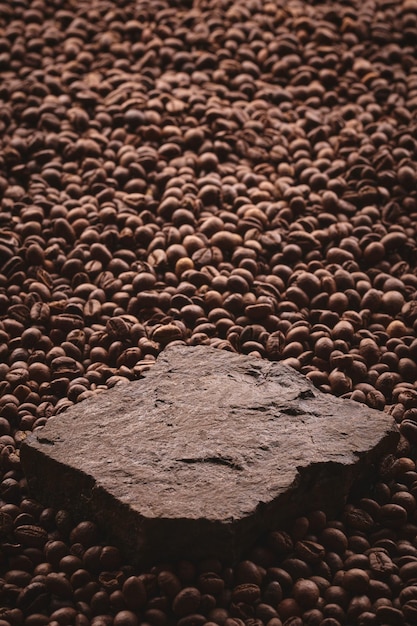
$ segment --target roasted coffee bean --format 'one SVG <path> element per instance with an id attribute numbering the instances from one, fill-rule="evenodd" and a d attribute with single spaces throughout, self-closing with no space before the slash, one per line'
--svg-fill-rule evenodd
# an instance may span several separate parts
<path id="1" fill-rule="evenodd" d="M 275 580 L 268 584 L 264 592 L 263 597 L 264 601 L 275 608 L 279 603 L 282 599 L 283 593 L 280 583 Z"/>
<path id="2" fill-rule="evenodd" d="M 369 586 L 369 576 L 364 570 L 356 568 L 352 568 L 344 573 L 342 583 L 343 588 L 347 590 L 353 594 L 357 594 L 359 595 L 366 594 Z"/>
<path id="3" fill-rule="evenodd" d="M 293 550 L 293 543 L 291 538 L 289 534 L 284 531 L 275 531 L 268 534 L 268 545 L 276 554 L 281 555 L 287 554 Z"/>
<path id="4" fill-rule="evenodd" d="M 180 618 L 197 612 L 200 605 L 201 599 L 201 595 L 198 589 L 191 587 L 185 587 L 174 598 L 172 607 L 174 612 L 176 616 Z"/>
<path id="5" fill-rule="evenodd" d="M 43 547 L 48 539 L 48 534 L 42 527 L 31 524 L 24 524 L 16 528 L 14 532 L 16 539 L 22 543 L 25 546 L 33 548 L 43 548 Z"/>
<path id="6" fill-rule="evenodd" d="M 417 559 L 406 563 L 400 567 L 399 571 L 399 575 L 401 579 L 406 581 L 411 580 L 415 580 L 417 575 Z"/>
<path id="7" fill-rule="evenodd" d="M 304 610 L 306 610 L 314 608 L 320 596 L 320 592 L 319 588 L 316 583 L 311 580 L 305 579 L 300 579 L 295 582 L 293 589 L 293 594 L 296 601 Z"/>
<path id="8" fill-rule="evenodd" d="M 158 579 L 158 584 L 163 594 L 172 599 L 180 592 L 181 588 L 181 583 L 178 577 L 173 573 L 169 571 L 162 571 L 158 574 L 157 581 Z"/>
<path id="9" fill-rule="evenodd" d="M 324 529 L 320 536 L 320 542 L 324 546 L 326 550 L 337 552 L 338 554 L 342 554 L 346 550 L 348 546 L 346 535 L 340 530 L 336 528 L 329 527 Z"/>
<path id="10" fill-rule="evenodd" d="M 81 543 L 85 548 L 89 547 L 94 544 L 97 536 L 97 528 L 95 524 L 89 521 L 85 521 L 79 523 L 71 532 L 70 536 L 70 540 L 71 544 L 77 543 Z"/>
<path id="11" fill-rule="evenodd" d="M 402 612 L 398 609 L 392 606 L 379 606 L 376 611 L 376 616 L 379 623 L 384 623 L 396 626 L 404 623 L 404 618 Z"/>
<path id="12" fill-rule="evenodd" d="M 13 518 L 6 512 L 2 510 L 0 510 L 0 533 L 2 536 L 6 536 L 12 531 L 14 526 L 13 522 Z"/>
<path id="13" fill-rule="evenodd" d="M 239 562 L 235 569 L 235 581 L 237 585 L 244 584 L 253 584 L 259 586 L 262 584 L 262 575 L 257 565 L 251 561 L 246 560 Z"/>
<path id="14" fill-rule="evenodd" d="M 368 555 L 371 571 L 378 577 L 388 577 L 398 569 L 393 562 L 387 553 L 383 549 L 377 550 L 371 550 Z"/>
<path id="15" fill-rule="evenodd" d="M 139 623 L 138 617 L 131 611 L 127 610 L 123 610 L 116 613 L 113 622 L 114 626 L 137 626 Z"/>
<path id="16" fill-rule="evenodd" d="M 381 522 L 389 527 L 395 528 L 399 527 L 407 521 L 407 511 L 401 506 L 397 504 L 385 504 L 380 508 L 379 513 L 379 518 Z"/>
<path id="17" fill-rule="evenodd" d="M 64 575 L 52 572 L 47 575 L 45 583 L 47 588 L 49 592 L 60 598 L 65 599 L 70 599 L 73 595 L 73 591 L 71 585 L 69 581 Z"/>
<path id="18" fill-rule="evenodd" d="M 47 606 L 48 600 L 47 588 L 45 584 L 41 582 L 32 582 L 22 590 L 19 594 L 16 601 L 17 608 L 18 608 L 25 612 L 39 612 Z"/>
<path id="19" fill-rule="evenodd" d="M 346 515 L 346 522 L 348 526 L 357 530 L 361 531 L 368 532 L 372 530 L 374 526 L 374 521 L 371 515 L 362 509 L 356 508 L 352 508 Z"/>
<path id="20" fill-rule="evenodd" d="M 260 588 L 256 585 L 252 583 L 244 583 L 237 586 L 233 589 L 232 596 L 232 601 L 236 603 L 242 602 L 246 604 L 252 604 L 259 600 L 260 596 Z"/>
<path id="21" fill-rule="evenodd" d="M 198 581 L 200 590 L 204 593 L 208 593 L 216 597 L 223 592 L 224 588 L 224 581 L 219 574 L 212 572 L 203 572 L 199 577 Z"/>
<path id="22" fill-rule="evenodd" d="M 291 598 L 286 598 L 281 601 L 278 606 L 277 609 L 278 614 L 281 620 L 286 620 L 290 618 L 302 616 L 302 609 L 295 599 Z"/>
<path id="23" fill-rule="evenodd" d="M 310 564 L 314 564 L 320 562 L 324 558 L 325 552 L 324 547 L 318 543 L 307 540 L 296 542 L 295 548 L 295 552 L 298 557 L 303 560 Z"/>

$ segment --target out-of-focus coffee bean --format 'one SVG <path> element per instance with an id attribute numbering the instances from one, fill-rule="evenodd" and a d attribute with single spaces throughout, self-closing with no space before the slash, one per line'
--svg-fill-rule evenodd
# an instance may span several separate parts
<path id="1" fill-rule="evenodd" d="M 172 600 L 180 591 L 181 589 L 181 583 L 177 576 L 173 573 L 169 571 L 163 571 L 158 574 L 158 584 L 163 593 Z"/>
<path id="2" fill-rule="evenodd" d="M 239 562 L 235 569 L 235 581 L 236 585 L 243 584 L 253 584 L 259 586 L 262 584 L 262 576 L 257 565 L 251 561 L 246 560 Z"/>
<path id="3" fill-rule="evenodd" d="M 329 527 L 324 529 L 320 536 L 320 543 L 326 548 L 324 549 L 334 551 L 341 555 L 347 548 L 348 544 L 347 539 L 345 534 L 340 530 L 336 528 Z"/>
<path id="4" fill-rule="evenodd" d="M 139 623 L 138 617 L 131 611 L 127 610 L 123 610 L 116 613 L 113 622 L 114 626 L 137 626 Z"/>
<path id="5" fill-rule="evenodd" d="M 237 586 L 233 589 L 232 596 L 232 601 L 236 603 L 242 602 L 246 604 L 253 604 L 260 599 L 260 588 L 256 585 L 252 583 L 244 583 Z"/>
<path id="6" fill-rule="evenodd" d="M 180 618 L 190 614 L 197 613 L 201 600 L 201 595 L 197 588 L 191 587 L 185 587 L 174 598 L 172 607 L 174 612 L 176 616 Z"/>
<path id="7" fill-rule="evenodd" d="M 382 523 L 389 527 L 395 528 L 400 526 L 407 521 L 407 511 L 402 506 L 395 504 L 384 504 L 380 509 L 379 514 L 379 518 Z"/>

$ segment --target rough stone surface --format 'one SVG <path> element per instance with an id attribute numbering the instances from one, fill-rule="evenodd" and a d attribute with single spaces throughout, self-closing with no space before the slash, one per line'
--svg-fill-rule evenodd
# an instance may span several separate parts
<path id="1" fill-rule="evenodd" d="M 197 558 L 210 554 L 233 560 L 264 531 L 285 523 L 293 516 L 319 506 L 332 514 L 342 506 L 355 480 L 369 478 L 379 457 L 394 448 L 399 437 L 396 426 L 389 415 L 360 404 L 321 393 L 303 376 L 284 365 L 205 347 L 174 346 L 165 350 L 143 380 L 115 387 L 72 407 L 64 413 L 49 419 L 45 427 L 30 435 L 22 447 L 21 456 L 31 493 L 46 504 L 70 509 L 77 520 L 85 515 L 95 518 L 131 561 L 142 563 L 179 557 Z"/>

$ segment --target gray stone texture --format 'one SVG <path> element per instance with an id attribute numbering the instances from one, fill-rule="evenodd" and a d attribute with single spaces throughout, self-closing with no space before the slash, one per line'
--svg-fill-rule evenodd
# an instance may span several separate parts
<path id="1" fill-rule="evenodd" d="M 205 347 L 172 346 L 166 349 L 143 379 L 102 392 L 49 419 L 46 425 L 29 436 L 21 448 L 21 457 L 31 493 L 47 505 L 69 509 L 77 520 L 87 516 L 98 521 L 110 539 L 118 544 L 131 562 L 142 564 L 176 558 L 199 558 L 209 555 L 234 560 L 264 531 L 284 524 L 294 516 L 315 508 L 323 508 L 331 516 L 341 508 L 355 480 L 369 479 L 379 458 L 394 449 L 399 437 L 393 418 L 359 403 L 320 393 L 306 378 L 285 365 Z"/>

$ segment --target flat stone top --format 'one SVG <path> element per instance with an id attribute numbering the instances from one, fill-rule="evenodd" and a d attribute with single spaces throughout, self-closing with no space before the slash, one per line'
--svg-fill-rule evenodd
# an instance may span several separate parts
<path id="1" fill-rule="evenodd" d="M 358 403 L 321 393 L 306 378 L 285 365 L 240 355 L 203 346 L 192 347 L 174 346 L 165 350 L 143 380 L 121 385 L 81 402 L 60 415 L 50 418 L 45 426 L 29 437 L 28 445 L 44 453 L 59 463 L 79 470 L 92 477 L 97 485 L 146 518 L 182 518 L 231 521 L 252 513 L 260 503 L 270 503 L 298 481 L 298 468 L 324 464 L 351 465 L 391 434 L 397 437 L 392 417 Z"/>

